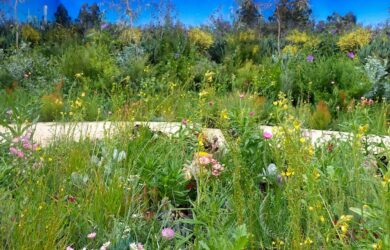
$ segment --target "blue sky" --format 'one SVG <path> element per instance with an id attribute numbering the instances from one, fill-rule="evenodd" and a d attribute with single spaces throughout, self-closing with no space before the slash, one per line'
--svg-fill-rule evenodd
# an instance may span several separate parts
<path id="1" fill-rule="evenodd" d="M 311 0 L 310 3 L 313 10 L 313 16 L 316 21 L 323 20 L 334 11 L 344 14 L 350 11 L 354 12 L 358 18 L 358 22 L 366 25 L 371 24 L 376 24 L 384 21 L 390 17 L 389 11 L 390 5 L 390 0 Z M 235 0 L 172 0 L 175 6 L 180 20 L 188 25 L 206 24 L 210 15 L 218 9 L 225 18 L 229 18 Z M 65 5 L 73 19 L 77 17 L 80 7 L 84 2 L 91 3 L 96 2 L 100 4 L 102 10 L 107 10 L 106 19 L 111 21 L 115 19 L 115 14 L 110 9 L 107 4 L 103 4 L 104 1 L 84 0 L 23 0 L 20 4 L 20 18 L 24 21 L 28 14 L 41 18 L 43 14 L 43 5 L 48 5 L 49 18 L 53 18 L 53 15 L 58 4 L 61 2 Z M 138 19 L 139 24 L 147 23 L 150 19 L 151 8 L 148 9 Z M 2 7 L 7 13 L 11 14 L 12 10 Z M 263 14 L 268 15 L 273 12 L 268 10 Z M 143 0 L 145 4 L 151 1 Z M 108 2 L 113 0 L 105 0 Z M 10 2 L 14 0 L 7 0 Z"/>

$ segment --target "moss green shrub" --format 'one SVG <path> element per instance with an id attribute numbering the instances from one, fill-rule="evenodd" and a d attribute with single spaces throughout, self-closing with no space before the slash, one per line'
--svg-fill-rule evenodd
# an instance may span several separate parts
<path id="1" fill-rule="evenodd" d="M 68 49 L 62 57 L 61 62 L 61 67 L 63 72 L 68 78 L 73 79 L 83 76 L 87 80 L 83 81 L 88 83 L 88 86 L 83 86 L 85 87 L 95 89 L 109 89 L 118 73 L 118 69 L 108 51 L 104 46 L 88 45 L 82 46 L 73 46 Z"/>

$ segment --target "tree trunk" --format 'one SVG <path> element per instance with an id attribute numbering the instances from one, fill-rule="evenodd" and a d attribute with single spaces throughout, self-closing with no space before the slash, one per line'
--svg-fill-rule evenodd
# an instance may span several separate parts
<path id="1" fill-rule="evenodd" d="M 20 48 L 19 47 L 19 30 L 18 13 L 17 11 L 18 3 L 19 0 L 15 0 L 14 7 L 14 15 L 15 21 L 16 35 L 15 40 L 16 38 L 16 49 Z"/>
<path id="2" fill-rule="evenodd" d="M 281 36 L 281 23 L 279 17 L 277 18 L 278 28 L 278 32 L 277 43 L 279 58 L 281 54 L 280 42 Z"/>

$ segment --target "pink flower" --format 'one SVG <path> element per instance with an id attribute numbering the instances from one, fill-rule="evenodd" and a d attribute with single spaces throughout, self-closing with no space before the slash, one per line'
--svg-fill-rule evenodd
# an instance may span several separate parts
<path id="1" fill-rule="evenodd" d="M 17 157 L 22 158 L 24 157 L 24 153 L 23 152 L 19 150 L 17 153 Z"/>
<path id="2" fill-rule="evenodd" d="M 263 138 L 267 140 L 272 138 L 273 136 L 271 132 L 264 132 L 263 134 Z"/>
<path id="3" fill-rule="evenodd" d="M 181 124 L 185 126 L 187 125 L 187 120 L 186 119 L 182 119 L 182 120 Z"/>
<path id="4" fill-rule="evenodd" d="M 245 94 L 241 93 L 239 95 L 240 99 L 243 99 L 245 96 Z"/>
<path id="5" fill-rule="evenodd" d="M 255 113 L 256 112 L 251 111 L 250 113 L 249 111 L 249 116 L 253 117 Z"/>
<path id="6" fill-rule="evenodd" d="M 23 135 L 25 136 L 20 137 L 21 142 L 25 144 L 25 143 L 29 143 L 29 137 L 27 135 Z"/>
<path id="7" fill-rule="evenodd" d="M 18 153 L 18 150 L 14 147 L 10 147 L 9 150 L 10 154 L 15 155 L 15 157 Z"/>
<path id="8" fill-rule="evenodd" d="M 219 176 L 220 175 L 220 171 L 214 169 L 213 171 L 212 169 L 212 175 L 215 176 Z"/>
<path id="9" fill-rule="evenodd" d="M 174 230 L 171 228 L 164 228 L 161 233 L 162 237 L 167 240 L 170 240 L 174 238 L 175 234 Z"/>
<path id="10" fill-rule="evenodd" d="M 28 150 L 32 150 L 32 145 L 28 142 L 27 142 L 23 144 L 23 148 Z"/>
<path id="11" fill-rule="evenodd" d="M 211 161 L 209 157 L 203 156 L 199 158 L 199 163 L 202 165 L 207 165 L 211 163 Z"/>
<path id="12" fill-rule="evenodd" d="M 89 233 L 87 236 L 88 239 L 94 239 L 96 236 L 96 232 L 91 232 L 93 233 Z"/>
<path id="13" fill-rule="evenodd" d="M 67 245 L 66 250 L 73 250 L 75 249 L 70 246 L 68 246 Z"/>
<path id="14" fill-rule="evenodd" d="M 219 171 L 224 169 L 222 165 L 219 163 L 215 164 L 211 167 L 215 170 L 218 170 Z"/>

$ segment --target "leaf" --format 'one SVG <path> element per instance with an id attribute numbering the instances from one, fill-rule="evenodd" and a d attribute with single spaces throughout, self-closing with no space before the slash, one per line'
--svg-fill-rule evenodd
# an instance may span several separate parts
<path id="1" fill-rule="evenodd" d="M 364 209 L 351 207 L 351 208 L 348 209 L 355 213 L 364 218 L 364 219 L 371 218 L 375 218 L 379 217 L 375 215 L 375 214 L 368 211 L 366 210 L 368 209 Z"/>

